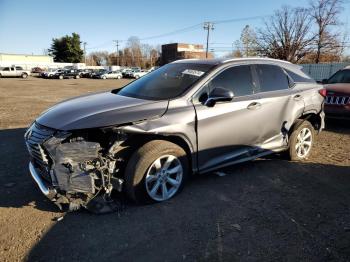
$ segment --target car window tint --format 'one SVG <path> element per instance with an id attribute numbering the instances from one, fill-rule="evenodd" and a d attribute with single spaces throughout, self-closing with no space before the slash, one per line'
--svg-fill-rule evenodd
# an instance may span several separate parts
<path id="1" fill-rule="evenodd" d="M 260 91 L 263 92 L 273 91 L 287 89 L 289 88 L 289 84 L 287 75 L 286 75 L 280 67 L 272 65 L 256 65 L 256 69 L 259 80 L 260 86 Z"/>
<path id="2" fill-rule="evenodd" d="M 347 70 L 342 70 L 335 73 L 328 81 L 329 84 L 340 83 L 350 83 L 350 70 L 346 69 Z"/>
<path id="3" fill-rule="evenodd" d="M 9 67 L 6 67 L 2 70 L 5 71 L 9 71 Z"/>
<path id="4" fill-rule="evenodd" d="M 222 87 L 227 89 L 233 91 L 234 96 L 242 96 L 254 94 L 253 93 L 254 88 L 251 71 L 251 67 L 247 65 L 248 66 L 237 66 L 229 68 L 224 71 L 214 78 L 209 84 L 209 89 L 212 90 L 217 87 Z"/>
<path id="5" fill-rule="evenodd" d="M 23 68 L 18 66 L 17 65 L 16 70 L 23 70 Z"/>
<path id="6" fill-rule="evenodd" d="M 300 83 L 307 82 L 316 82 L 308 76 L 304 73 L 303 73 L 305 76 L 298 74 L 290 70 L 286 69 L 284 69 L 286 72 L 291 78 L 295 83 L 302 82 Z"/>

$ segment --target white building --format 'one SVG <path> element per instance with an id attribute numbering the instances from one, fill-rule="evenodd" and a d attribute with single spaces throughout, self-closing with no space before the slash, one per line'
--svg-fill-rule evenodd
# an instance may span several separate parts
<path id="1" fill-rule="evenodd" d="M 12 54 L 0 53 L 0 67 L 11 66 L 13 65 L 20 66 L 28 70 L 30 70 L 35 67 L 39 67 L 43 69 L 52 68 L 62 68 L 66 66 L 72 66 L 76 68 L 85 68 L 85 63 L 61 63 L 55 62 L 53 61 L 53 57 L 46 55 L 36 55 L 16 54 Z"/>

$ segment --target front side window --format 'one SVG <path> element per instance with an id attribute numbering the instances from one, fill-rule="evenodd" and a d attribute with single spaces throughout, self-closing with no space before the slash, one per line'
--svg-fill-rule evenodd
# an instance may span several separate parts
<path id="1" fill-rule="evenodd" d="M 262 92 L 266 92 L 280 90 L 284 90 L 289 88 L 289 84 L 288 77 L 280 67 L 273 65 L 256 65 L 256 70 L 258 77 L 260 85 L 260 91 Z"/>
<path id="2" fill-rule="evenodd" d="M 334 74 L 328 81 L 329 84 L 342 83 L 350 83 L 350 70 L 341 70 Z"/>
<path id="3" fill-rule="evenodd" d="M 217 87 L 225 88 L 232 91 L 235 97 L 249 95 L 253 94 L 254 87 L 252 75 L 250 65 L 244 66 L 238 66 L 232 67 L 227 69 L 222 72 L 212 80 L 209 82 L 208 87 L 210 91 Z"/>
<path id="4" fill-rule="evenodd" d="M 175 63 L 173 64 L 168 64 L 152 72 L 137 80 L 132 82 L 120 90 L 114 90 L 111 92 L 120 95 L 132 97 L 149 100 L 165 100 L 177 97 L 186 91 L 197 81 L 210 71 L 213 65 L 207 64 L 185 63 Z"/>

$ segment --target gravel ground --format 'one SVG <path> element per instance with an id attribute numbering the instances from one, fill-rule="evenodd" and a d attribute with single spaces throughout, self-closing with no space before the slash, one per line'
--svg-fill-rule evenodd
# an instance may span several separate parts
<path id="1" fill-rule="evenodd" d="M 313 152 L 309 160 L 303 163 L 287 161 L 277 155 L 219 170 L 227 175 L 220 177 L 214 173 L 193 177 L 180 195 L 164 204 L 137 206 L 125 201 L 125 210 L 119 213 L 97 216 L 83 211 L 65 214 L 58 211 L 55 206 L 44 198 L 34 184 L 27 172 L 28 157 L 23 140 L 24 129 L 41 112 L 56 102 L 75 95 L 120 87 L 128 82 L 127 80 L 47 80 L 31 78 L 26 80 L 18 79 L 0 79 L 0 184 L 0 261 L 163 261 L 350 261 L 350 121 L 327 121 L 327 129 L 318 136 Z"/>

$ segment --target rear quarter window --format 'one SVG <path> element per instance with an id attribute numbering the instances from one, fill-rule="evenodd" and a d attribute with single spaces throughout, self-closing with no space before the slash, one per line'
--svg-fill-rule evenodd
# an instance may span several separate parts
<path id="1" fill-rule="evenodd" d="M 291 78 L 295 83 L 315 83 L 315 80 L 308 76 L 304 73 L 303 74 L 299 74 L 290 70 L 286 69 L 284 69 L 286 72 Z"/>
<path id="2" fill-rule="evenodd" d="M 267 92 L 271 91 L 284 90 L 289 88 L 289 82 L 288 77 L 283 70 L 279 66 L 271 65 L 256 65 L 256 70 L 259 81 L 260 87 L 260 92 Z"/>

